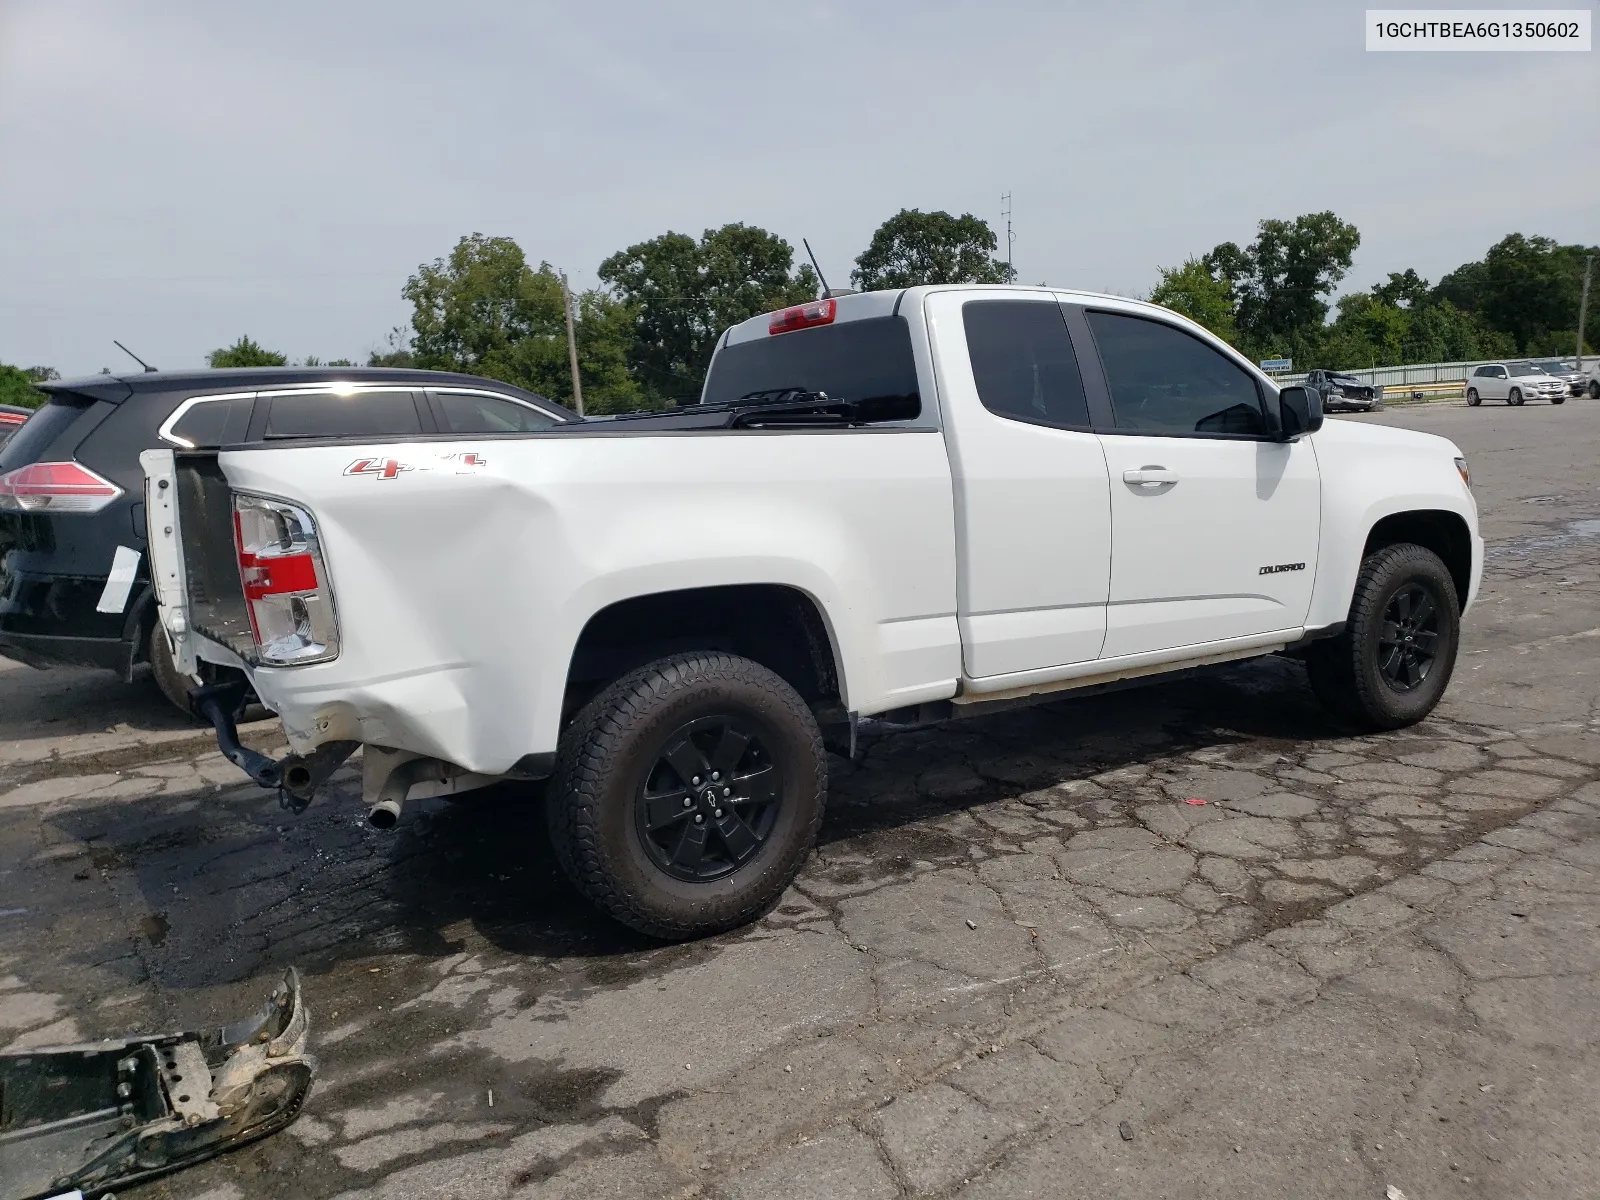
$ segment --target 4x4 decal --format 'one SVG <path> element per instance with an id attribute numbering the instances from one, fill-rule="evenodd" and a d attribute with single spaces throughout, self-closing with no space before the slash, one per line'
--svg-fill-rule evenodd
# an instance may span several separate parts
<path id="1" fill-rule="evenodd" d="M 384 480 L 393 480 L 404 472 L 453 469 L 455 474 L 466 474 L 487 466 L 487 460 L 479 451 L 446 453 L 416 462 L 407 462 L 392 458 L 379 458 L 373 457 L 357 459 L 343 470 L 345 476 L 372 476 Z"/>

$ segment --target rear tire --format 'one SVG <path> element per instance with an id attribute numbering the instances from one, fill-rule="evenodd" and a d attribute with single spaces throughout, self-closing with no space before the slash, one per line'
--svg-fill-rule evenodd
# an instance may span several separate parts
<path id="1" fill-rule="evenodd" d="M 1468 389 L 1466 393 L 1466 402 L 1468 406 L 1477 407 L 1481 402 L 1477 389 Z"/>
<path id="2" fill-rule="evenodd" d="M 193 716 L 188 697 L 193 682 L 177 670 L 166 635 L 160 623 L 156 622 L 150 631 L 147 652 L 147 656 L 151 666 L 153 679 L 164 697 L 179 710 Z"/>
<path id="3" fill-rule="evenodd" d="M 1591 381 L 1588 385 L 1587 391 L 1590 398 L 1600 400 L 1600 381 Z"/>
<path id="4" fill-rule="evenodd" d="M 551 840 L 565 872 L 584 895 L 623 924 L 651 936 L 675 941 L 701 937 L 746 924 L 773 905 L 802 868 L 823 818 L 827 775 L 826 757 L 816 719 L 789 683 L 754 661 L 723 653 L 698 651 L 656 661 L 616 681 L 585 706 L 563 735 L 546 801 Z"/>
<path id="5" fill-rule="evenodd" d="M 1345 631 L 1338 637 L 1313 644 L 1305 662 L 1312 691 L 1327 708 L 1365 728 L 1384 730 L 1401 728 L 1422 721 L 1438 704 L 1451 678 L 1459 644 L 1460 610 L 1454 583 L 1444 563 L 1432 551 L 1414 544 L 1395 544 L 1372 553 L 1362 565 Z"/>

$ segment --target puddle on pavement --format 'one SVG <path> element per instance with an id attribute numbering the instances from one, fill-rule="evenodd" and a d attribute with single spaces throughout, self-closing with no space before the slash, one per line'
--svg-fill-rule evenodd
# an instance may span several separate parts
<path id="1" fill-rule="evenodd" d="M 1590 518 L 1567 522 L 1555 533 L 1514 538 L 1490 544 L 1486 551 L 1486 559 L 1523 556 L 1541 551 L 1562 548 L 1590 538 L 1600 538 L 1600 518 Z"/>
<path id="2" fill-rule="evenodd" d="M 170 922 L 165 913 L 156 913 L 145 917 L 140 922 L 140 930 L 153 946 L 161 946 L 164 942 L 170 929 Z"/>

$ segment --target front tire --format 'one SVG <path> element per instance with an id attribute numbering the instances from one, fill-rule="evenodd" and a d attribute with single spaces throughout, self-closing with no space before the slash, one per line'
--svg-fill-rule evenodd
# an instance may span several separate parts
<path id="1" fill-rule="evenodd" d="M 1508 397 L 1508 403 L 1512 406 L 1521 406 L 1525 401 L 1520 389 L 1512 388 Z"/>
<path id="2" fill-rule="evenodd" d="M 1566 400 L 1566 395 L 1556 396 L 1551 398 L 1551 403 L 1554 405 L 1560 405 L 1564 404 Z"/>
<path id="3" fill-rule="evenodd" d="M 1476 389 L 1468 389 L 1466 393 L 1466 402 L 1468 406 L 1477 407 L 1481 402 L 1480 397 Z"/>
<path id="4" fill-rule="evenodd" d="M 1423 720 L 1437 705 L 1450 681 L 1459 644 L 1460 608 L 1455 586 L 1446 565 L 1432 551 L 1412 543 L 1388 546 L 1368 556 L 1359 575 L 1347 625 L 1341 636 L 1314 644 L 1306 661 L 1311 688 L 1326 707 L 1366 728 L 1385 730 L 1405 727 Z"/>
<path id="5" fill-rule="evenodd" d="M 1600 400 L 1600 381 L 1591 381 L 1588 385 L 1588 394 L 1590 398 Z"/>
<path id="6" fill-rule="evenodd" d="M 800 870 L 821 827 L 826 789 L 826 756 L 815 717 L 795 690 L 777 674 L 752 661 L 724 653 L 702 652 L 663 658 L 619 679 L 586 705 L 564 734 L 546 799 L 553 846 L 566 873 L 585 896 L 625 925 L 656 938 L 684 940 L 724 931 L 753 921 L 775 903 Z"/>

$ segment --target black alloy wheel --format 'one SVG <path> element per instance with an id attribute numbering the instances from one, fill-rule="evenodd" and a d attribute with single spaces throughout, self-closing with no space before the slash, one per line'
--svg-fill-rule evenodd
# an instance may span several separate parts
<path id="1" fill-rule="evenodd" d="M 643 847 L 657 867 L 677 879 L 696 882 L 712 881 L 732 873 L 755 856 L 773 831 L 782 803 L 781 771 L 766 749 L 771 736 L 750 714 L 719 714 L 690 721 L 668 735 L 636 792 L 635 825 Z"/>
<path id="2" fill-rule="evenodd" d="M 1423 684 L 1434 667 L 1440 635 L 1440 613 L 1432 597 L 1422 585 L 1414 582 L 1406 584 L 1394 593 L 1385 609 L 1378 637 L 1378 670 L 1386 684 L 1396 692 L 1411 692 Z"/>
<path id="3" fill-rule="evenodd" d="M 551 840 L 564 871 L 584 895 L 622 923 L 654 937 L 678 940 L 714 934 L 752 921 L 774 904 L 804 864 L 822 822 L 827 783 L 827 759 L 814 713 L 790 683 L 762 664 L 720 651 L 692 651 L 655 661 L 614 681 L 585 705 L 562 733 L 555 770 L 545 793 Z"/>
<path id="4" fill-rule="evenodd" d="M 1305 656 L 1308 680 L 1319 700 L 1333 712 L 1367 729 L 1397 729 L 1420 722 L 1437 706 L 1451 678 L 1459 644 L 1460 604 L 1451 572 L 1432 550 L 1413 544 L 1400 543 L 1378 549 L 1367 556 L 1359 573 L 1346 626 L 1338 636 L 1312 643 Z"/>

